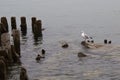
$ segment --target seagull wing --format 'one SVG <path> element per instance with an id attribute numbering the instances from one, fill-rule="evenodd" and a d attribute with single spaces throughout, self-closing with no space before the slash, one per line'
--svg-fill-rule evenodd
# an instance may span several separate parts
<path id="1" fill-rule="evenodd" d="M 88 35 L 83 32 L 82 32 L 81 36 L 85 39 L 88 39 L 90 37 Z"/>
<path id="2" fill-rule="evenodd" d="M 84 34 L 85 39 L 89 39 L 89 36 L 86 34 Z"/>

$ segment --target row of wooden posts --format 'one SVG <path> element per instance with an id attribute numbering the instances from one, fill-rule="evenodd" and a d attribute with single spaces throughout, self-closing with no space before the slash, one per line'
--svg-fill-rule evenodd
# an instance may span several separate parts
<path id="1" fill-rule="evenodd" d="M 41 20 L 37 20 L 36 17 L 32 17 L 31 20 L 32 32 L 33 32 L 35 36 L 40 36 L 41 38 L 42 34 L 42 24 Z M 3 27 L 2 28 L 3 33 L 4 32 L 8 32 L 9 30 L 8 29 L 8 25 L 7 18 L 5 17 L 1 17 L 1 21 L 0 26 L 5 26 Z M 25 34 L 27 33 L 27 28 L 26 17 L 22 17 L 20 18 L 21 22 L 20 27 L 21 27 L 21 31 Z M 12 31 L 13 29 L 17 29 L 16 21 L 16 17 L 11 17 L 11 27 Z"/>
<path id="2" fill-rule="evenodd" d="M 7 20 L 7 18 L 5 17 L 1 17 L 0 28 L 0 80 L 7 80 L 7 75 L 6 77 L 7 71 L 7 67 L 12 63 L 20 63 L 21 50 L 20 47 L 20 32 L 17 28 L 16 21 L 16 17 L 11 17 L 11 30 L 12 34 L 10 36 L 9 30 L 9 26 Z M 37 20 L 36 17 L 32 17 L 31 20 L 32 31 L 34 35 L 35 38 L 42 37 L 42 24 L 41 20 Z M 20 18 L 21 22 L 20 27 L 21 27 L 21 31 L 22 35 L 26 35 L 27 31 L 27 28 L 26 17 L 22 17 Z M 11 43 L 10 37 L 11 37 L 12 35 L 13 43 L 12 45 Z"/>

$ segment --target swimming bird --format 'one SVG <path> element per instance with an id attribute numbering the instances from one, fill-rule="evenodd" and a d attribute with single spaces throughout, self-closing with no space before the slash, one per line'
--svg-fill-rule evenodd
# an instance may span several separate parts
<path id="1" fill-rule="evenodd" d="M 113 42 L 111 40 L 107 43 L 111 44 Z"/>
<path id="2" fill-rule="evenodd" d="M 107 44 L 108 43 L 107 39 L 104 39 L 104 44 Z"/>
<path id="3" fill-rule="evenodd" d="M 36 58 L 37 63 L 39 60 L 40 62 L 41 57 L 39 53 Z"/>
<path id="4" fill-rule="evenodd" d="M 84 31 L 82 31 L 81 35 L 85 40 L 86 42 L 86 39 L 92 39 L 92 37 L 89 37 L 86 33 L 85 35 Z"/>
<path id="5" fill-rule="evenodd" d="M 45 54 L 46 52 L 43 48 L 41 51 L 41 58 L 45 58 Z"/>

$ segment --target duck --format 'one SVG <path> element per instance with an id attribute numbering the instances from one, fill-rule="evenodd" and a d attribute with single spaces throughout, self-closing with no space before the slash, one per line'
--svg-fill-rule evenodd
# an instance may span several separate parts
<path id="1" fill-rule="evenodd" d="M 40 61 L 41 57 L 39 53 L 36 58 L 36 61 Z"/>
<path id="2" fill-rule="evenodd" d="M 107 44 L 107 39 L 104 39 L 104 44 Z"/>
<path id="3" fill-rule="evenodd" d="M 91 43 L 94 43 L 94 40 L 91 40 Z"/>
<path id="4" fill-rule="evenodd" d="M 45 49 L 42 49 L 41 52 L 41 58 L 45 58 L 45 53 L 46 53 Z"/>
<path id="5" fill-rule="evenodd" d="M 113 42 L 111 40 L 107 43 L 111 44 Z"/>

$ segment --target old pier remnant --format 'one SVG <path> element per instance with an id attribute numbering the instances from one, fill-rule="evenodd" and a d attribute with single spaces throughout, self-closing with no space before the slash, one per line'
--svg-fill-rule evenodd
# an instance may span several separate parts
<path id="1" fill-rule="evenodd" d="M 3 33 L 1 36 L 1 40 L 2 50 L 5 50 L 4 55 L 6 51 L 7 53 L 8 58 L 7 56 L 7 58 L 9 62 L 12 62 L 12 56 L 11 52 L 10 39 L 10 34 L 8 33 Z"/>
<path id="2" fill-rule="evenodd" d="M 33 27 L 34 33 L 34 37 L 35 39 L 39 37 L 42 37 L 42 21 L 41 20 L 37 20 L 34 25 L 34 29 Z"/>
<path id="3" fill-rule="evenodd" d="M 10 31 L 8 29 L 8 25 L 7 18 L 5 17 L 1 17 L 1 24 L 2 22 L 6 30 L 6 32 Z"/>
<path id="4" fill-rule="evenodd" d="M 21 26 L 20 24 L 22 35 L 26 35 L 27 31 L 27 28 L 26 17 L 21 17 Z"/>
<path id="5" fill-rule="evenodd" d="M 23 67 L 21 67 L 20 78 L 20 80 L 28 80 L 27 70 Z"/>
<path id="6" fill-rule="evenodd" d="M 32 17 L 31 19 L 32 23 L 31 22 L 32 27 L 32 31 L 34 34 L 34 26 L 36 22 L 36 17 Z"/>
<path id="7" fill-rule="evenodd" d="M 5 75 L 7 75 L 6 72 L 6 66 L 5 62 L 1 59 L 0 60 L 0 80 L 7 80 L 7 76 Z"/>
<path id="8" fill-rule="evenodd" d="M 1 34 L 4 33 L 8 32 L 7 31 L 7 30 L 3 23 L 0 23 L 0 30 Z"/>
<path id="9" fill-rule="evenodd" d="M 16 53 L 20 56 L 20 34 L 19 30 L 15 30 L 15 28 L 12 32 L 14 44 Z"/>
<path id="10" fill-rule="evenodd" d="M 5 17 L 1 17 L 0 28 L 0 80 L 7 80 L 7 68 L 13 64 L 16 63 L 14 64 L 18 63 L 19 65 L 20 61 L 21 52 L 20 49 L 21 51 L 20 46 L 20 31 L 18 30 L 19 28 L 17 30 L 17 26 L 16 17 L 13 16 L 10 18 L 11 22 L 10 20 L 11 26 L 11 31 L 9 34 L 9 27 L 8 23 L 10 22 L 7 22 L 7 18 Z M 35 39 L 36 37 L 38 41 L 38 38 L 42 38 L 42 21 L 40 20 L 36 20 L 36 17 L 33 17 L 31 18 L 32 22 L 32 31 L 34 35 Z M 20 16 L 20 22 L 21 22 L 20 24 L 22 35 L 26 35 L 27 33 L 27 28 L 26 17 L 22 16 L 21 18 Z M 27 72 L 25 68 L 21 68 L 20 79 L 21 80 L 28 80 Z M 45 51 L 43 50 L 42 58 L 45 58 Z M 12 35 L 12 39 L 11 37 Z M 11 42 L 12 40 L 12 44 Z"/>
<path id="11" fill-rule="evenodd" d="M 12 30 L 15 29 L 17 29 L 16 24 L 16 17 L 11 17 L 11 24 Z"/>
<path id="12" fill-rule="evenodd" d="M 14 64 L 15 63 L 20 63 L 19 55 L 20 54 L 16 53 L 14 45 L 11 45 L 11 51 Z"/>

